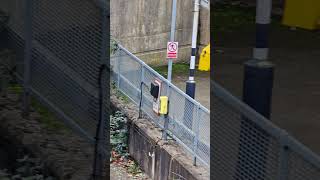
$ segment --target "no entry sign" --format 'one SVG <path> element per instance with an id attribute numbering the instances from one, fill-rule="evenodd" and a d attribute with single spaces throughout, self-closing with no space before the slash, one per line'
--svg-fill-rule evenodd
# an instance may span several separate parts
<path id="1" fill-rule="evenodd" d="M 178 42 L 168 42 L 167 45 L 167 58 L 170 59 L 175 59 L 177 58 L 178 50 Z"/>

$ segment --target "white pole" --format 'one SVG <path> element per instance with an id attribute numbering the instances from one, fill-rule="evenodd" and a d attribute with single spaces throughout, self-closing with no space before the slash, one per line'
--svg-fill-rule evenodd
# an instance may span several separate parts
<path id="1" fill-rule="evenodd" d="M 187 83 L 186 88 L 186 92 L 190 97 L 194 98 L 195 96 L 195 82 L 194 78 L 195 74 L 195 65 L 197 50 L 196 51 L 197 41 L 198 28 L 199 14 L 200 4 L 200 0 L 195 0 L 194 5 L 194 13 L 193 22 L 192 39 L 192 43 L 191 56 L 190 63 L 189 80 L 185 83 Z"/>

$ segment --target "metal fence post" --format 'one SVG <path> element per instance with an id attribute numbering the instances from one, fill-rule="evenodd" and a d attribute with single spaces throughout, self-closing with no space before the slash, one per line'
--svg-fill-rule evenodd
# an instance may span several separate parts
<path id="1" fill-rule="evenodd" d="M 280 138 L 280 145 L 281 145 L 279 161 L 278 172 L 278 180 L 288 180 L 288 162 L 289 148 L 287 144 L 288 133 L 284 133 Z"/>
<path id="2" fill-rule="evenodd" d="M 30 67 L 32 51 L 32 34 L 33 36 L 32 30 L 33 2 L 33 0 L 28 0 L 30 1 L 26 1 L 25 20 L 25 40 L 24 59 L 24 63 L 23 92 L 23 115 L 26 119 L 27 118 L 29 117 L 30 105 L 30 82 L 31 76 L 30 71 Z"/>
<path id="3" fill-rule="evenodd" d="M 163 140 L 167 140 L 167 134 L 169 123 L 169 116 L 170 100 L 170 96 L 171 92 L 170 87 L 171 89 L 170 83 L 171 82 L 167 83 L 167 93 L 169 101 L 168 104 L 168 115 L 167 113 L 164 117 L 164 126 L 162 134 L 162 138 Z"/>
<path id="4" fill-rule="evenodd" d="M 120 90 L 120 77 L 121 79 L 120 74 L 121 74 L 120 71 L 120 65 L 121 55 L 122 57 L 121 52 L 123 50 L 119 49 L 120 53 L 119 52 L 120 55 L 118 59 L 116 60 L 117 70 L 118 71 L 117 78 L 117 86 Z"/>
<path id="5" fill-rule="evenodd" d="M 193 157 L 194 155 L 193 163 L 195 167 L 197 163 L 197 157 L 198 143 L 199 137 L 200 121 L 200 111 L 199 113 L 200 109 L 200 105 L 198 104 L 197 103 L 196 118 L 197 116 L 196 120 L 195 124 L 196 123 L 195 135 L 194 140 Z"/>
<path id="6" fill-rule="evenodd" d="M 141 64 L 141 70 L 140 81 L 141 79 L 140 86 L 140 91 L 141 91 L 140 93 L 141 97 L 140 97 L 139 112 L 139 117 L 137 118 L 141 118 L 142 117 L 142 113 L 141 110 L 142 112 L 143 102 L 143 92 L 144 76 L 144 66 L 145 65 Z"/>

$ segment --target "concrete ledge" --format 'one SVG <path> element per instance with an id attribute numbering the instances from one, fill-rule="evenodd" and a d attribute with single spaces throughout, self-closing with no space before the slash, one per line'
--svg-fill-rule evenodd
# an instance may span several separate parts
<path id="1" fill-rule="evenodd" d="M 125 102 L 116 97 L 115 92 L 111 91 L 111 103 L 114 108 L 122 110 L 128 118 L 129 122 L 129 130 L 130 134 L 129 139 L 129 153 L 139 164 L 144 171 L 151 177 L 157 180 L 177 179 L 198 180 L 208 180 L 210 175 L 209 170 L 201 166 L 193 166 L 192 156 L 186 154 L 184 150 L 174 141 L 170 141 L 166 142 L 161 139 L 161 129 L 157 128 L 151 121 L 145 118 L 137 119 L 138 115 L 138 110 L 136 106 L 131 103 Z M 151 155 L 154 153 L 155 154 L 154 163 Z M 154 171 L 152 168 L 153 162 L 154 164 Z"/>

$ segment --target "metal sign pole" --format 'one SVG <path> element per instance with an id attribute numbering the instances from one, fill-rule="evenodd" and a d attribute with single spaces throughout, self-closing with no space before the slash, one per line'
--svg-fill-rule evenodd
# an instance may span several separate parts
<path id="1" fill-rule="evenodd" d="M 174 42 L 175 37 L 175 33 L 176 19 L 176 14 L 177 0 L 173 0 L 172 3 L 172 11 L 171 24 L 170 41 L 173 42 Z M 170 83 L 172 79 L 172 63 L 173 65 L 172 59 L 168 59 L 168 74 L 167 78 Z"/>
<path id="2" fill-rule="evenodd" d="M 172 11 L 171 24 L 170 41 L 173 42 L 174 42 L 175 33 L 176 19 L 176 14 L 177 0 L 173 0 L 172 3 Z M 164 118 L 164 127 L 162 135 L 162 138 L 165 140 L 167 140 L 167 132 L 169 120 L 169 117 L 166 115 Z M 170 83 L 172 79 L 172 65 L 173 63 L 171 58 L 169 58 L 168 61 L 168 74 L 167 78 Z M 168 82 L 167 93 L 167 95 L 170 99 L 170 89 L 169 91 L 170 86 Z"/>

